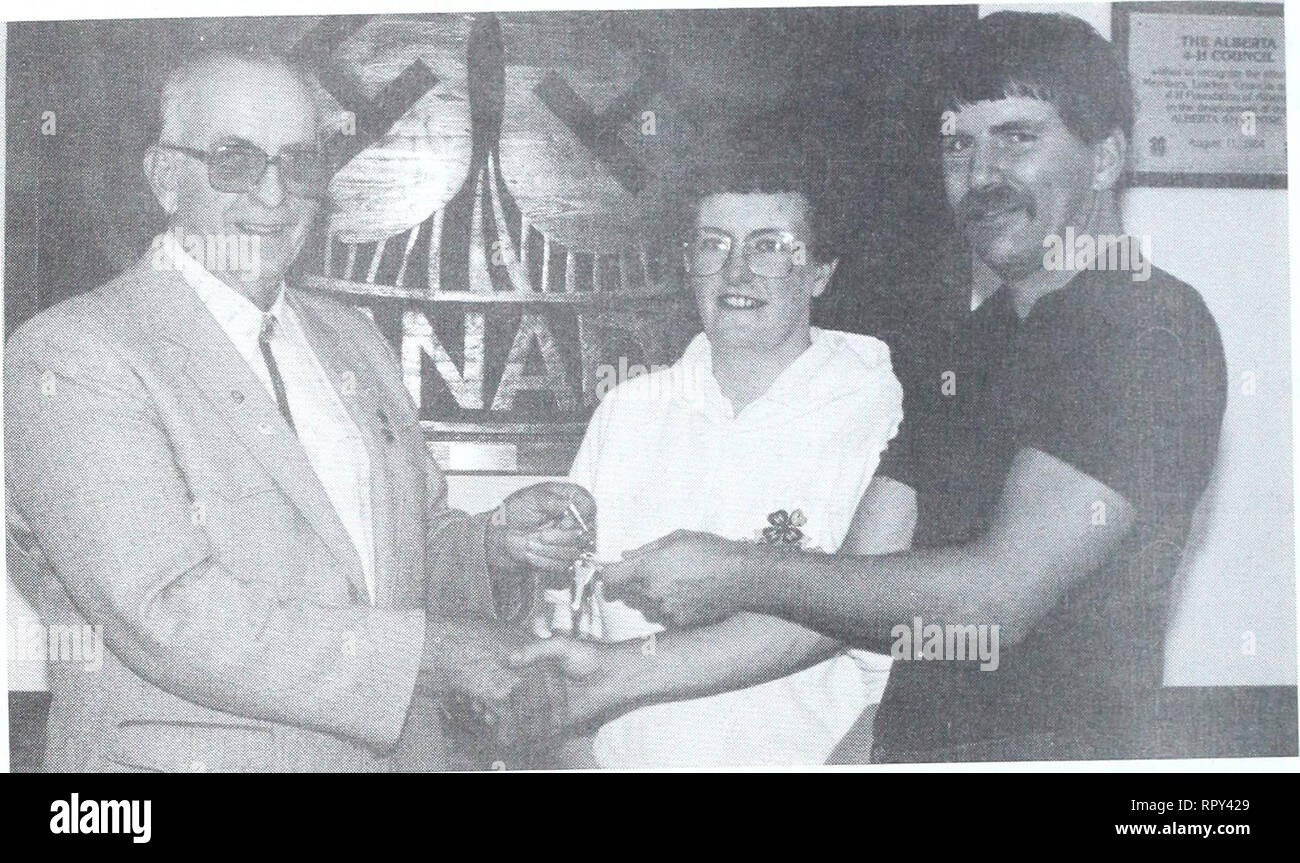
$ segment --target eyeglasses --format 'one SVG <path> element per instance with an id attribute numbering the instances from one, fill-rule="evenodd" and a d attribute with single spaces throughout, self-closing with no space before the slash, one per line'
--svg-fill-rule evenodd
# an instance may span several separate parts
<path id="1" fill-rule="evenodd" d="M 277 165 L 286 192 L 297 197 L 324 199 L 332 173 L 329 160 L 321 150 L 298 146 L 285 147 L 275 157 L 271 157 L 261 149 L 249 143 L 238 142 L 218 144 L 207 151 L 163 142 L 159 146 L 189 155 L 207 164 L 209 185 L 216 191 L 226 193 L 239 193 L 251 191 L 260 183 L 268 167 L 273 164 Z"/>
<path id="2" fill-rule="evenodd" d="M 772 230 L 761 230 L 751 234 L 744 240 L 741 250 L 745 264 L 752 274 L 766 278 L 780 278 L 790 274 L 795 264 L 806 264 L 806 245 L 789 233 Z M 725 268 L 732 255 L 736 240 L 728 233 L 713 229 L 701 229 L 683 243 L 685 268 L 690 275 L 702 277 L 716 275 Z"/>

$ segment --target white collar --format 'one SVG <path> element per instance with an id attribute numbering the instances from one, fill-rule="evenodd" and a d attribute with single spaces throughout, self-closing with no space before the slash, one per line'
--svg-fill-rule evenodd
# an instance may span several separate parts
<path id="1" fill-rule="evenodd" d="M 776 377 L 769 388 L 754 400 L 786 403 L 793 406 L 808 400 L 810 393 L 808 372 L 834 352 L 833 340 L 825 337 L 825 331 L 810 327 L 810 345 Z M 711 344 L 706 333 L 700 333 L 690 343 L 679 362 L 682 369 L 695 385 L 684 387 L 681 392 L 698 407 L 716 410 L 721 409 L 724 416 L 732 413 L 731 403 L 722 394 L 713 372 L 713 354 Z"/>
<path id="2" fill-rule="evenodd" d="M 154 239 L 154 244 L 160 244 L 180 274 L 195 291 L 225 332 L 235 339 L 254 343 L 259 336 L 265 316 L 270 314 L 283 323 L 286 310 L 285 287 L 282 281 L 275 301 L 265 313 L 245 296 L 218 278 L 192 257 L 188 255 L 171 232 L 165 232 Z"/>

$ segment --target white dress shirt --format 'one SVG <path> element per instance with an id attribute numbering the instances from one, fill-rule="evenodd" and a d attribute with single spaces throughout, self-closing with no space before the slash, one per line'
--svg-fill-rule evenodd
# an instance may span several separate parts
<path id="1" fill-rule="evenodd" d="M 767 527 L 792 539 L 801 535 L 804 548 L 834 553 L 843 542 L 861 498 L 902 418 L 902 388 L 893 373 L 887 345 L 871 337 L 813 328 L 811 346 L 779 375 L 767 392 L 736 414 L 712 375 L 712 346 L 702 333 L 671 368 L 629 380 L 609 393 L 595 410 L 569 478 L 591 490 L 597 504 L 597 560 L 618 560 L 623 553 L 679 529 L 710 532 L 728 539 L 756 541 Z M 890 657 L 853 649 L 788 677 L 718 695 L 637 709 L 603 726 L 597 736 L 593 754 L 604 767 L 642 767 L 821 764 L 867 705 L 880 701 L 890 665 Z"/>
<path id="2" fill-rule="evenodd" d="M 188 282 L 274 400 L 274 387 L 258 341 L 266 314 L 277 319 L 268 342 L 284 384 L 289 411 L 310 464 L 359 554 L 371 603 L 375 598 L 375 559 L 371 500 L 370 459 L 361 433 L 345 407 L 312 348 L 295 314 L 285 301 L 283 287 L 269 311 L 265 313 L 186 254 L 169 232 L 159 238 L 182 276 Z"/>

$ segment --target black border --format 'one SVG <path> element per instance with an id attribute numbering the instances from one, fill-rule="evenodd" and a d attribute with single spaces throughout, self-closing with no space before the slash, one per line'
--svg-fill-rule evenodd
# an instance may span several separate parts
<path id="1" fill-rule="evenodd" d="M 1225 15 L 1239 17 L 1284 17 L 1284 4 L 1255 2 L 1247 3 L 1212 2 L 1212 0 L 1190 0 L 1186 2 L 1117 2 L 1112 4 L 1111 23 L 1112 41 L 1130 71 L 1128 52 L 1129 22 L 1131 13 L 1144 13 L 1198 15 Z M 1273 174 L 1219 172 L 1211 173 L 1167 172 L 1133 172 L 1129 174 L 1129 187 L 1284 189 L 1288 187 L 1287 173 Z"/>

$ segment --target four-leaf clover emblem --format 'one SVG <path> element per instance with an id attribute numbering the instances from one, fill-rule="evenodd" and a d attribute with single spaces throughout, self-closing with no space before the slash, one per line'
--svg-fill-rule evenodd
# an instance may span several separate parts
<path id="1" fill-rule="evenodd" d="M 807 520 L 802 510 L 796 508 L 788 512 L 783 509 L 779 509 L 769 514 L 767 518 L 769 526 L 760 530 L 760 541 L 768 543 L 785 543 L 794 544 L 801 543 L 804 539 L 804 533 L 800 528 L 806 524 Z"/>

